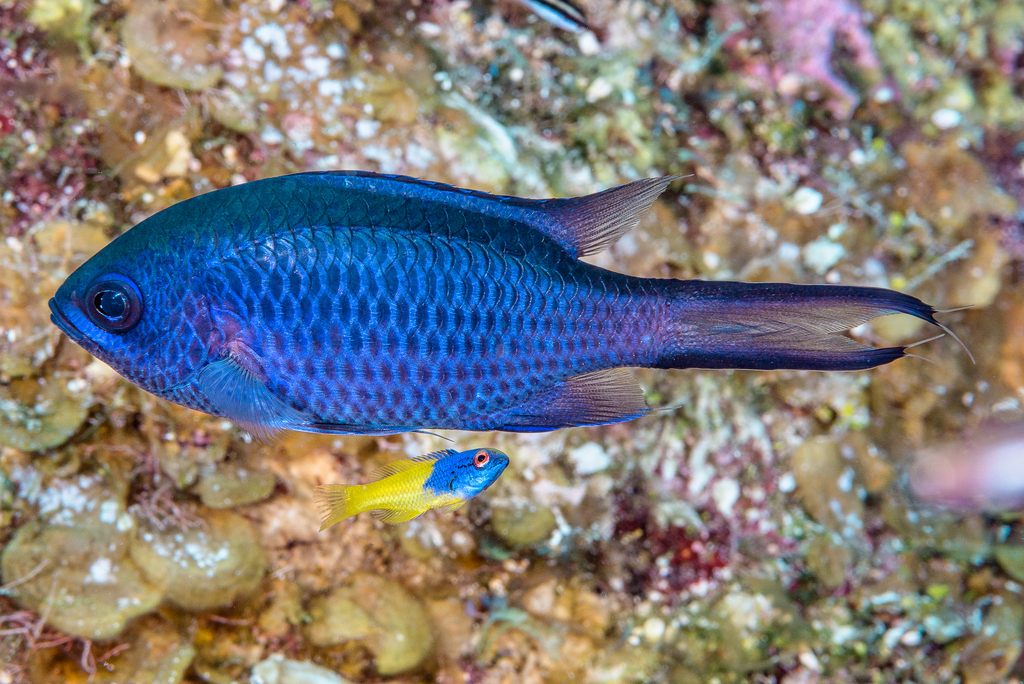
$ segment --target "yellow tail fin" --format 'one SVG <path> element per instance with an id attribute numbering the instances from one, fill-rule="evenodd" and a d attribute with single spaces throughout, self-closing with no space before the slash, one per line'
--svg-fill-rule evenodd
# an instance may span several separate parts
<path id="1" fill-rule="evenodd" d="M 347 485 L 326 485 L 317 487 L 315 497 L 322 517 L 320 532 L 342 520 L 357 514 L 361 511 L 353 500 L 351 493 L 353 486 Z"/>

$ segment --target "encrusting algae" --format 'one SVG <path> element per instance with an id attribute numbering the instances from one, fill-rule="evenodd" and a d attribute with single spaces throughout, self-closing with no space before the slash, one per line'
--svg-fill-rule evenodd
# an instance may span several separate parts
<path id="1" fill-rule="evenodd" d="M 605 2 L 579 3 L 578 33 L 556 27 L 519 3 L 325 2 L 84 2 L 21 0 L 0 5 L 0 588 L 0 683 L 399 682 L 758 682 L 782 684 L 881 681 L 997 683 L 1022 679 L 1024 534 L 1013 495 L 992 497 L 991 480 L 953 477 L 955 449 L 990 449 L 1024 420 L 1022 183 L 1024 22 L 1016 2 Z M 925 356 L 855 373 L 629 370 L 652 410 L 630 423 L 528 434 L 352 436 L 281 433 L 275 442 L 253 440 L 230 421 L 154 399 L 57 332 L 46 304 L 63 280 L 128 228 L 190 198 L 268 178 L 338 168 L 412 176 L 513 197 L 579 197 L 641 179 L 679 175 L 632 230 L 586 263 L 639 278 L 875 287 L 898 291 L 951 313 L 940 316 L 978 360 L 975 366 L 951 338 L 931 343 Z M 434 510 L 393 528 L 361 514 L 319 533 L 317 486 L 373 482 L 373 468 L 449 448 L 461 451 L 481 442 L 509 456 L 506 472 L 453 516 Z M 886 315 L 845 333 L 864 348 L 899 347 L 930 336 L 919 319 Z M 1005 462 L 986 451 L 980 455 L 997 475 Z"/>

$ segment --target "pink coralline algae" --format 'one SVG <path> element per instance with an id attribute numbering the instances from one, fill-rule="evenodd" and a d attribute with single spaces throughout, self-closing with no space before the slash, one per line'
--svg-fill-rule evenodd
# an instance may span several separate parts
<path id="1" fill-rule="evenodd" d="M 860 100 L 856 90 L 833 73 L 831 63 L 837 37 L 852 56 L 852 64 L 866 73 L 881 73 L 882 66 L 874 50 L 871 36 L 865 27 L 863 14 L 857 4 L 843 0 L 767 0 L 763 5 L 775 50 L 784 62 L 773 66 L 771 75 L 780 92 L 795 91 L 801 83 L 813 82 L 822 86 L 830 92 L 828 106 L 837 118 L 845 120 L 850 117 Z"/>

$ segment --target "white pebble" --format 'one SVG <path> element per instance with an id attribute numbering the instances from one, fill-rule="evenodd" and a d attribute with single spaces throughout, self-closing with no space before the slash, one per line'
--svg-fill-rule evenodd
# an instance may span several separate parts
<path id="1" fill-rule="evenodd" d="M 84 390 L 88 387 L 88 383 L 85 379 L 79 378 L 75 378 L 67 382 L 67 388 L 69 392 L 76 393 L 80 392 Z"/>
<path id="2" fill-rule="evenodd" d="M 255 37 L 263 44 L 269 46 L 277 57 L 281 59 L 285 59 L 291 55 L 291 49 L 285 31 L 278 25 L 273 23 L 260 26 L 254 31 Z"/>
<path id="3" fill-rule="evenodd" d="M 252 63 L 261 64 L 265 59 L 265 50 L 257 41 L 250 36 L 246 36 L 241 42 L 241 49 L 246 58 Z"/>
<path id="4" fill-rule="evenodd" d="M 736 480 L 729 478 L 718 480 L 712 487 L 712 496 L 715 501 L 717 507 L 722 514 L 727 517 L 731 516 L 733 512 L 733 508 L 740 496 L 740 487 Z"/>
<path id="5" fill-rule="evenodd" d="M 589 442 L 571 450 L 568 454 L 569 458 L 573 461 L 576 472 L 581 475 L 588 475 L 603 471 L 611 465 L 611 459 L 602 446 L 594 442 Z"/>
<path id="6" fill-rule="evenodd" d="M 589 56 L 597 55 L 600 50 L 600 45 L 595 35 L 590 31 L 585 31 L 579 35 L 578 42 L 579 51 L 584 55 Z"/>
<path id="7" fill-rule="evenodd" d="M 793 206 L 794 210 L 803 215 L 809 215 L 819 210 L 823 201 L 823 195 L 818 191 L 809 187 L 801 187 L 793 194 Z"/>
<path id="8" fill-rule="evenodd" d="M 97 584 L 106 584 L 113 581 L 112 567 L 112 563 L 109 558 L 101 557 L 96 560 L 90 567 L 89 579 Z"/>
<path id="9" fill-rule="evenodd" d="M 934 112 L 931 117 L 932 122 L 940 129 L 945 130 L 958 126 L 962 119 L 962 115 L 955 110 L 947 108 L 943 108 Z"/>
<path id="10" fill-rule="evenodd" d="M 381 126 L 380 122 L 366 119 L 362 119 L 356 122 L 356 132 L 358 137 L 362 139 L 368 139 L 374 137 L 377 133 Z"/>
<path id="11" fill-rule="evenodd" d="M 666 625 L 664 621 L 657 617 L 650 617 L 643 623 L 643 632 L 645 637 L 648 641 L 655 642 L 659 641 L 665 633 L 666 629 Z"/>
<path id="12" fill-rule="evenodd" d="M 805 265 L 820 275 L 824 274 L 845 255 L 845 249 L 841 244 L 832 241 L 825 237 L 821 237 L 803 247 L 803 260 Z"/>
<path id="13" fill-rule="evenodd" d="M 260 137 L 263 142 L 267 144 L 281 144 L 284 140 L 283 135 L 274 127 L 268 124 L 263 130 Z"/>
<path id="14" fill-rule="evenodd" d="M 586 97 L 587 101 L 593 103 L 605 98 L 613 92 L 614 88 L 610 81 L 602 77 L 597 77 L 591 84 L 587 90 Z"/>

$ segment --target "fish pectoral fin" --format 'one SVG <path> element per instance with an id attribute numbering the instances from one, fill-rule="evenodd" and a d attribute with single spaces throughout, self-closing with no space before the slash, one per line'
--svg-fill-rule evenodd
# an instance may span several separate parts
<path id="1" fill-rule="evenodd" d="M 287 428 L 295 429 L 308 420 L 301 412 L 289 406 L 270 391 L 266 384 L 259 366 L 243 347 L 230 350 L 227 355 L 209 364 L 200 371 L 197 379 L 200 389 L 217 412 L 259 438 L 268 438 L 278 431 Z"/>
<path id="2" fill-rule="evenodd" d="M 641 180 L 582 197 L 542 201 L 537 203 L 536 211 L 548 220 L 536 227 L 554 239 L 573 255 L 579 257 L 600 252 L 614 243 L 626 233 L 634 228 L 669 184 L 682 176 L 668 176 Z"/>
<path id="3" fill-rule="evenodd" d="M 601 425 L 619 422 L 643 416 L 649 412 L 643 393 L 636 381 L 626 369 L 610 369 L 571 377 L 540 393 L 521 405 L 509 409 L 500 416 L 502 424 L 495 429 L 521 431 L 541 431 L 573 426 Z"/>
<path id="4" fill-rule="evenodd" d="M 426 463 L 432 463 L 443 458 L 453 455 L 457 453 L 454 449 L 447 449 L 429 453 L 418 457 L 395 461 L 387 463 L 373 471 L 370 476 L 371 481 L 375 481 L 419 467 Z M 424 476 L 429 476 L 430 470 L 426 468 Z"/>
<path id="5" fill-rule="evenodd" d="M 377 519 L 387 524 L 395 525 L 407 522 L 422 515 L 425 511 L 424 510 L 404 509 L 378 509 L 372 511 L 373 516 Z"/>

